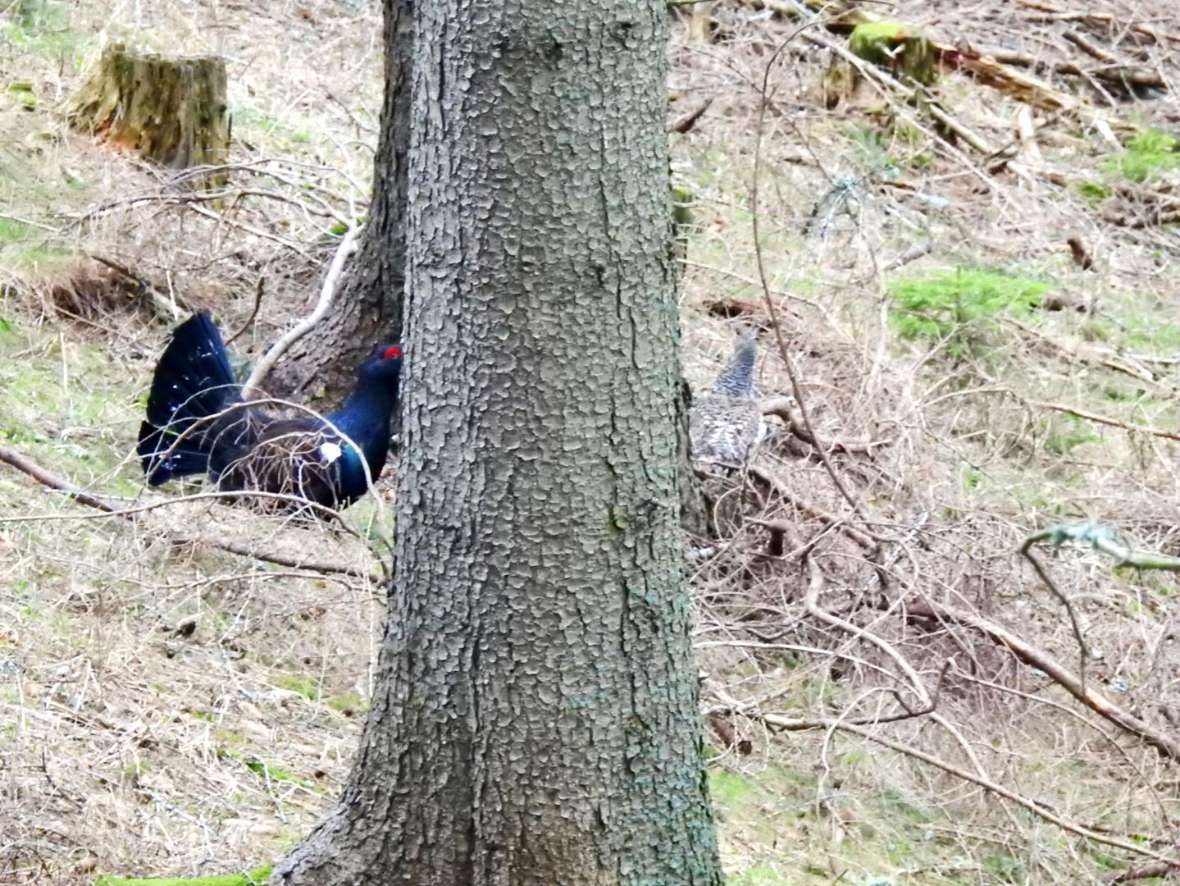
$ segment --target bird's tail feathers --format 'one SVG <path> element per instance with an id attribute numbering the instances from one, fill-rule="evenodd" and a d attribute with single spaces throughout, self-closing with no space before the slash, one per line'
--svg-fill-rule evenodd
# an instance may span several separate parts
<path id="1" fill-rule="evenodd" d="M 175 477 L 205 472 L 216 436 L 201 432 L 194 426 L 223 412 L 242 398 L 219 331 L 208 315 L 202 311 L 178 326 L 156 367 L 147 405 L 147 420 L 141 426 L 137 451 L 150 484 L 157 485 Z"/>

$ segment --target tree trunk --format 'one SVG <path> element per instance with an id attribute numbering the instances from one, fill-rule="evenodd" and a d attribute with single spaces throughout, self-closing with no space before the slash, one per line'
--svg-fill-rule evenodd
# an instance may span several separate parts
<path id="1" fill-rule="evenodd" d="M 369 718 L 344 797 L 306 841 L 277 867 L 275 881 L 288 884 L 438 884 L 442 886 L 714 885 L 721 882 L 702 762 L 697 683 L 689 636 L 690 604 L 683 585 L 677 478 L 678 316 L 671 260 L 665 112 L 665 7 L 662 1 L 439 0 L 418 7 L 410 177 L 408 267 L 414 298 L 409 312 L 397 531 L 398 567 Z"/>
<path id="2" fill-rule="evenodd" d="M 293 347 L 285 359 L 267 377 L 267 391 L 278 396 L 298 395 L 306 401 L 339 399 L 354 383 L 356 368 L 376 341 L 398 340 L 401 336 L 403 323 L 407 157 L 410 128 L 410 67 L 413 44 L 414 13 L 412 0 L 384 0 L 385 88 L 369 215 L 358 252 L 337 293 L 331 313 Z"/>

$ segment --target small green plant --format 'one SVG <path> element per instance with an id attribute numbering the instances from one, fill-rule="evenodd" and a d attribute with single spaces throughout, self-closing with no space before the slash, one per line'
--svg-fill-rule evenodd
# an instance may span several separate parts
<path id="1" fill-rule="evenodd" d="M 959 268 L 920 278 L 908 278 L 895 281 L 888 288 L 893 304 L 890 317 L 895 330 L 902 339 L 930 338 L 946 340 L 946 352 L 953 357 L 963 356 L 980 340 L 987 326 L 999 314 L 1026 314 L 1039 305 L 1042 296 L 1051 287 L 1045 282 L 981 268 Z"/>
<path id="2" fill-rule="evenodd" d="M 984 862 L 984 868 L 998 880 L 1005 883 L 1015 883 L 1024 882 L 1024 868 L 1020 860 L 1004 854 L 998 854 L 987 857 Z"/>
<path id="3" fill-rule="evenodd" d="M 1109 158 L 1105 165 L 1106 169 L 1132 182 L 1141 183 L 1163 172 L 1180 167 L 1180 139 L 1166 132 L 1152 129 L 1139 133 L 1127 142 L 1125 152 Z"/>
<path id="4" fill-rule="evenodd" d="M 1054 420 L 1043 447 L 1051 454 L 1062 456 L 1068 455 L 1073 449 L 1088 443 L 1101 441 L 1101 437 L 1079 419 L 1067 415 L 1063 420 Z"/>
<path id="5" fill-rule="evenodd" d="M 896 163 L 890 153 L 890 145 L 883 133 L 874 128 L 858 126 L 849 130 L 848 137 L 856 148 L 861 162 L 864 166 L 886 177 L 890 177 L 897 172 Z"/>
<path id="6" fill-rule="evenodd" d="M 75 57 L 88 40 L 70 28 L 71 5 L 57 0 L 19 0 L 14 9 L 15 14 L 3 31 L 4 35 L 14 46 L 51 58 Z"/>

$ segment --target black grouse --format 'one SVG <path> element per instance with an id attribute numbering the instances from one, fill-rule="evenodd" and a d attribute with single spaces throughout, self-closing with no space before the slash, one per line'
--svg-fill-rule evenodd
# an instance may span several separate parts
<path id="1" fill-rule="evenodd" d="M 324 419 L 309 415 L 283 419 L 243 400 L 218 328 L 203 311 L 178 326 L 156 367 L 147 405 L 147 419 L 141 425 L 137 450 L 148 482 L 153 486 L 187 475 L 206 473 L 221 490 L 258 490 L 292 497 L 328 507 L 341 509 L 362 496 L 383 470 L 390 442 L 390 421 L 397 402 L 402 353 L 396 344 L 377 344 L 360 367 L 356 385 L 341 408 Z"/>

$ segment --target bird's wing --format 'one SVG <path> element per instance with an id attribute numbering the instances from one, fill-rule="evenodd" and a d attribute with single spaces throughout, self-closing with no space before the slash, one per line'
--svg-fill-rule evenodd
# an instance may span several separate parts
<path id="1" fill-rule="evenodd" d="M 339 504 L 342 472 L 348 462 L 356 457 L 355 452 L 335 430 L 314 419 L 299 418 L 295 419 L 272 419 L 252 431 L 248 429 L 242 432 L 244 437 L 252 439 L 252 445 L 239 451 L 234 459 L 225 465 L 218 478 L 220 487 L 230 489 L 250 489 L 291 496 L 331 507 Z"/>

